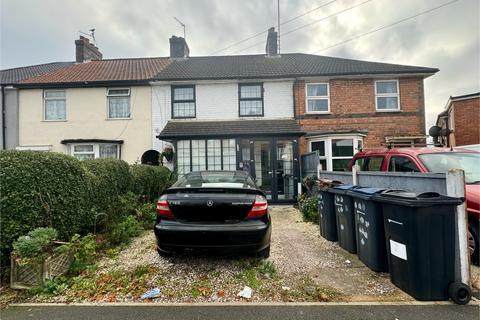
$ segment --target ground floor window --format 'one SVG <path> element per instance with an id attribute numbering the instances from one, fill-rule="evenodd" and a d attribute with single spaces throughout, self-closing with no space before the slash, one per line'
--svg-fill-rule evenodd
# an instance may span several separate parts
<path id="1" fill-rule="evenodd" d="M 90 159 L 103 158 L 120 159 L 120 144 L 100 143 L 84 143 L 80 144 L 70 144 L 71 155 L 75 157 L 80 160 Z"/>
<path id="2" fill-rule="evenodd" d="M 208 170 L 236 170 L 236 144 L 235 139 L 208 139 L 206 140 L 181 140 L 177 142 L 177 170 L 180 175 L 191 171 Z"/>
<path id="3" fill-rule="evenodd" d="M 363 136 L 329 136 L 327 137 L 309 138 L 309 146 L 311 152 L 317 151 L 320 158 L 320 163 L 322 166 L 322 170 L 335 171 L 342 171 L 346 170 L 349 162 L 355 153 L 362 149 Z"/>

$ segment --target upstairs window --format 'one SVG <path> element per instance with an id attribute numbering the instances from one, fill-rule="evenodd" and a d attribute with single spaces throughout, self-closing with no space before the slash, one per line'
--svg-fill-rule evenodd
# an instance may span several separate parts
<path id="1" fill-rule="evenodd" d="M 126 88 L 117 88 L 113 89 L 107 89 L 108 109 L 108 119 L 128 119 L 131 117 L 130 108 L 130 89 Z"/>
<path id="2" fill-rule="evenodd" d="M 195 103 L 195 85 L 183 85 L 181 86 L 172 86 L 172 118 L 193 118 L 196 116 Z"/>
<path id="3" fill-rule="evenodd" d="M 306 85 L 306 99 L 307 113 L 316 113 L 329 112 L 329 87 L 328 83 L 312 83 Z"/>
<path id="4" fill-rule="evenodd" d="M 239 114 L 241 117 L 256 116 L 263 116 L 264 112 L 263 107 L 263 84 L 239 84 Z"/>
<path id="5" fill-rule="evenodd" d="M 49 121 L 59 121 L 66 120 L 66 99 L 64 90 L 49 90 L 44 92 L 44 120 Z"/>
<path id="6" fill-rule="evenodd" d="M 376 107 L 376 111 L 400 111 L 399 96 L 399 87 L 398 80 L 380 80 L 375 82 Z"/>

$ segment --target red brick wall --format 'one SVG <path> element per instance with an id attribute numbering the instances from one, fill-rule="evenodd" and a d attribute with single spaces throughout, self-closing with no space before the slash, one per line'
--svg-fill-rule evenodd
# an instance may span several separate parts
<path id="1" fill-rule="evenodd" d="M 452 111 L 454 115 L 454 137 L 455 145 L 460 146 L 480 143 L 480 98 L 474 98 L 474 99 L 454 101 L 452 107 Z"/>
<path id="2" fill-rule="evenodd" d="M 302 130 L 306 132 L 317 131 L 356 130 L 368 130 L 368 134 L 364 139 L 364 148 L 380 147 L 385 141 L 385 136 L 409 136 L 425 134 L 425 121 L 423 87 L 423 78 L 418 77 L 414 78 L 399 78 L 400 98 L 400 112 L 376 112 L 375 105 L 375 91 L 373 79 L 333 79 L 329 81 L 330 87 L 330 110 L 331 114 L 319 115 L 305 114 L 305 81 L 297 81 L 294 85 L 295 113 Z M 300 141 L 300 153 L 302 154 L 308 151 L 307 140 L 303 137 Z"/>

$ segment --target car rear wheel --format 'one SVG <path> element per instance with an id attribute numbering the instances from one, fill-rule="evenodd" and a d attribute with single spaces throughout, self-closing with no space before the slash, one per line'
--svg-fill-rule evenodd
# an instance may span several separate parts
<path id="1" fill-rule="evenodd" d="M 479 225 L 478 221 L 469 221 L 468 240 L 468 244 L 471 254 L 471 262 L 476 265 L 479 265 Z"/>
<path id="2" fill-rule="evenodd" d="M 267 247 L 256 253 L 256 257 L 262 259 L 267 259 L 270 255 L 270 246 Z"/>

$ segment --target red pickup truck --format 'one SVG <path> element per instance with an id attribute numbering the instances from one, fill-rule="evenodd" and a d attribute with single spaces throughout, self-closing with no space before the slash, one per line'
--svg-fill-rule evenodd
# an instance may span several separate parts
<path id="1" fill-rule="evenodd" d="M 361 151 L 355 154 L 348 167 L 350 171 L 353 165 L 358 165 L 361 171 L 416 172 L 433 172 L 438 173 L 445 172 L 452 168 L 457 168 L 465 170 L 466 190 L 466 201 L 468 216 L 468 242 L 471 253 L 471 262 L 477 265 L 479 264 L 479 231 L 480 209 L 480 152 L 462 149 L 458 149 L 452 150 L 444 148 L 396 148 Z"/>

